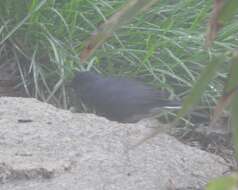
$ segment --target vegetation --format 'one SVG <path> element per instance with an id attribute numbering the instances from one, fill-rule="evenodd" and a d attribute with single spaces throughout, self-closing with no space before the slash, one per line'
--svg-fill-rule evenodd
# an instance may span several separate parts
<path id="1" fill-rule="evenodd" d="M 110 40 L 106 41 L 84 65 L 80 64 L 79 56 L 85 41 L 96 29 L 100 24 L 118 10 L 126 0 L 110 1 L 90 1 L 74 0 L 66 1 L 62 0 L 57 2 L 53 0 L 48 1 L 26 0 L 19 1 L 13 0 L 1 1 L 1 39 L 2 49 L 4 43 L 10 42 L 14 53 L 14 59 L 22 60 L 26 63 L 20 62 L 19 68 L 22 73 L 22 82 L 26 88 L 30 83 L 33 89 L 30 94 L 38 98 L 48 101 L 53 97 L 59 106 L 67 107 L 66 89 L 62 83 L 72 77 L 74 68 L 87 69 L 92 67 L 100 72 L 126 76 L 138 77 L 158 87 L 165 88 L 181 97 L 186 95 L 213 53 L 220 51 L 224 52 L 235 47 L 238 43 L 234 33 L 238 32 L 238 24 L 235 20 L 221 32 L 213 48 L 209 51 L 204 49 L 204 37 L 209 13 L 212 8 L 210 1 L 199 1 L 192 0 L 167 2 L 161 1 L 145 12 L 136 16 L 126 25 L 121 26 Z M 217 78 L 210 85 L 204 94 L 203 101 L 206 105 L 213 105 L 223 88 L 223 81 L 226 74 L 226 69 L 217 74 Z M 32 77 L 28 77 L 29 72 Z"/>
<path id="2" fill-rule="evenodd" d="M 225 52 L 232 52 L 238 45 L 238 21 L 235 15 L 238 6 L 235 0 L 226 1 L 225 8 L 213 15 L 209 25 L 210 29 L 205 40 L 209 19 L 211 11 L 219 8 L 219 1 L 212 7 L 212 1 L 200 0 L 169 1 L 163 0 L 159 1 L 153 0 L 150 9 L 143 10 L 149 3 L 138 3 L 138 7 L 126 12 L 130 4 L 125 0 L 110 1 L 105 0 L 20 0 L 1 0 L 0 5 L 0 33 L 1 63 L 16 62 L 20 78 L 19 86 L 23 86 L 27 94 L 48 102 L 52 102 L 58 106 L 65 108 L 69 107 L 67 82 L 72 78 L 75 69 L 86 70 L 93 69 L 106 74 L 112 74 L 139 78 L 159 88 L 167 89 L 174 96 L 182 98 L 189 93 L 192 87 L 191 95 L 186 98 L 183 108 L 178 115 L 183 116 L 189 109 L 193 103 L 197 103 L 202 95 L 200 106 L 211 109 L 221 96 L 216 108 L 215 117 L 221 112 L 229 102 L 233 102 L 232 111 L 233 116 L 238 113 L 237 102 L 231 99 L 236 96 L 237 82 L 237 53 L 227 56 Z M 91 44 L 94 48 L 91 55 L 85 58 L 83 54 Z M 234 119 L 232 123 L 236 137 L 238 122 Z M 110 17 L 113 21 L 111 24 L 107 22 Z M 112 16 L 119 12 L 119 17 Z M 119 9 L 123 4 L 125 9 Z M 205 44 L 211 48 L 205 48 Z M 221 97 L 224 91 L 225 95 Z"/>

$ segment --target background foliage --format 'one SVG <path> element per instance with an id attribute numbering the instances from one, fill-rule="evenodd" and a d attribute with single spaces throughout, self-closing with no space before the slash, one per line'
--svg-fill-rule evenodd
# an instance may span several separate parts
<path id="1" fill-rule="evenodd" d="M 183 116 L 194 103 L 200 100 L 201 95 L 200 109 L 208 111 L 212 108 L 220 97 L 215 110 L 215 116 L 218 116 L 227 105 L 232 101 L 232 112 L 233 118 L 232 122 L 236 145 L 236 150 L 238 145 L 237 118 L 238 111 L 237 100 L 232 97 L 237 97 L 237 51 L 234 55 L 226 56 L 226 52 L 230 52 L 238 48 L 238 21 L 236 13 L 238 5 L 236 0 L 223 1 L 219 0 L 210 1 L 204 0 L 185 0 L 181 1 L 175 0 L 168 1 L 162 0 L 155 4 L 149 9 L 131 9 L 132 12 L 123 12 L 122 6 L 126 9 L 132 1 L 122 0 L 22 0 L 0 0 L 0 66 L 13 62 L 16 63 L 16 68 L 18 75 L 18 86 L 23 87 L 27 95 L 35 97 L 44 101 L 53 103 L 59 107 L 68 108 L 69 104 L 67 83 L 73 77 L 75 69 L 86 70 L 93 69 L 105 74 L 111 74 L 138 78 L 158 88 L 163 88 L 169 90 L 172 96 L 177 96 L 183 99 L 191 91 L 190 95 L 186 99 L 182 110 L 178 116 Z M 95 38 L 96 42 L 102 38 L 101 47 L 97 46 L 94 53 L 89 59 L 85 59 L 86 63 L 81 65 L 80 53 L 85 51 L 85 44 L 96 45 Z M 237 183 L 237 178 L 227 178 L 210 184 L 209 189 L 215 189 L 222 186 L 227 187 L 227 181 L 231 180 L 233 185 Z M 128 16 L 121 21 L 116 21 L 115 13 Z M 147 2 L 140 0 L 139 2 L 145 5 L 157 0 Z M 115 21 L 108 24 L 109 18 Z M 138 14 L 139 10 L 144 10 L 143 13 Z M 211 48 L 206 49 L 204 43 Z M 225 95 L 221 96 L 225 87 Z M 226 6 L 220 6 L 224 1 Z M 212 8 L 213 12 L 211 17 Z"/>
<path id="2" fill-rule="evenodd" d="M 14 59 L 19 59 L 21 69 L 23 73 L 21 82 L 26 83 L 25 87 L 31 85 L 30 94 L 38 98 L 48 101 L 53 98 L 58 106 L 67 107 L 66 88 L 62 85 L 64 80 L 70 79 L 73 74 L 72 70 L 76 67 L 83 69 L 93 68 L 101 72 L 119 75 L 137 77 L 157 87 L 165 88 L 173 94 L 174 90 L 178 96 L 183 97 L 192 86 L 212 55 L 217 52 L 223 52 L 236 47 L 238 43 L 235 34 L 238 29 L 238 23 L 235 19 L 220 32 L 217 40 L 211 50 L 204 50 L 204 38 L 210 12 L 212 8 L 212 2 L 191 0 L 179 1 L 161 1 L 145 12 L 134 17 L 129 24 L 121 26 L 110 40 L 106 41 L 87 62 L 84 66 L 80 65 L 79 55 L 84 47 L 83 43 L 96 29 L 102 23 L 122 6 L 127 1 L 123 0 L 112 1 L 100 0 L 87 1 L 83 0 L 54 1 L 24 0 L 20 2 L 16 0 L 2 0 L 1 5 L 1 45 L 10 41 L 14 49 Z M 216 74 L 216 80 L 211 82 L 202 99 L 204 105 L 212 106 L 221 92 L 227 68 Z M 29 73 L 32 77 L 27 77 Z"/>

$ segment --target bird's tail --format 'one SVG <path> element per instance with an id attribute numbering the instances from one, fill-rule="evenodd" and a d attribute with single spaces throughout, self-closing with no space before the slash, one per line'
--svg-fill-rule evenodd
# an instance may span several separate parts
<path id="1" fill-rule="evenodd" d="M 163 108 L 166 109 L 180 109 L 182 104 L 183 103 L 179 100 L 168 100 L 162 103 L 164 104 L 160 106 Z"/>

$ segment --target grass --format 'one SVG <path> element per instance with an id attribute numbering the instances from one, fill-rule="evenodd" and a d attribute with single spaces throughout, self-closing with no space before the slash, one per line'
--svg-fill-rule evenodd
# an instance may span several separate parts
<path id="1" fill-rule="evenodd" d="M 46 1 L 32 0 L 1 0 L 0 5 L 1 26 L 0 31 L 1 36 L 0 41 L 1 50 L 7 47 L 3 44 L 10 43 L 9 55 L 3 59 L 11 59 L 18 64 L 18 68 L 21 78 L 20 84 L 27 90 L 28 94 L 42 100 L 53 103 L 60 107 L 67 108 L 69 104 L 67 85 L 64 83 L 72 78 L 74 69 L 78 68 L 86 70 L 93 69 L 102 73 L 140 78 L 158 88 L 166 89 L 176 96 L 182 97 L 188 93 L 213 53 L 225 52 L 238 46 L 238 21 L 234 19 L 221 31 L 213 48 L 208 51 L 204 49 L 204 37 L 206 30 L 206 26 L 211 9 L 211 1 L 201 0 L 168 1 L 162 0 L 146 13 L 138 15 L 132 22 L 122 27 L 101 47 L 97 51 L 85 65 L 80 65 L 79 54 L 83 47 L 83 43 L 96 29 L 98 25 L 115 12 L 126 0 L 120 0 L 115 1 L 103 0 L 62 0 L 58 1 L 50 0 Z M 227 72 L 226 66 L 210 84 L 203 96 L 201 105 L 209 108 L 216 102 L 217 98 L 222 92 L 224 80 Z"/>

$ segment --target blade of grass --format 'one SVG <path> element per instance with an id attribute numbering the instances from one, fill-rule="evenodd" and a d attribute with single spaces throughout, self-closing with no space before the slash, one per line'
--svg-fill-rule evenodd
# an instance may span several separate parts
<path id="1" fill-rule="evenodd" d="M 228 80 L 226 85 L 225 86 L 224 90 L 224 94 L 220 99 L 215 107 L 213 117 L 211 122 L 210 125 L 211 126 L 215 123 L 222 113 L 226 106 L 230 105 L 231 102 L 235 97 L 237 93 L 238 81 L 238 74 L 237 76 L 238 70 L 238 52 L 234 52 L 231 61 L 231 65 Z"/>
<path id="2" fill-rule="evenodd" d="M 208 84 L 210 81 L 214 76 L 217 70 L 222 63 L 224 63 L 225 57 L 224 55 L 220 55 L 212 58 L 212 59 L 204 70 L 195 84 L 194 84 L 192 89 L 191 90 L 190 95 L 187 96 L 182 105 L 182 107 L 180 111 L 178 112 L 176 120 L 185 115 L 191 108 L 194 105 L 198 102 L 208 85 Z"/>
<path id="3" fill-rule="evenodd" d="M 234 143 L 235 151 L 236 160 L 238 160 L 238 93 L 236 93 L 236 97 L 235 95 L 232 101 L 232 110 L 231 115 L 232 113 L 231 124 L 233 132 L 233 139 Z"/>
<path id="4" fill-rule="evenodd" d="M 238 176 L 236 175 L 233 175 L 229 176 L 224 176 L 217 179 L 213 180 L 207 184 L 206 190 L 232 190 L 236 188 L 237 186 L 238 180 Z"/>

